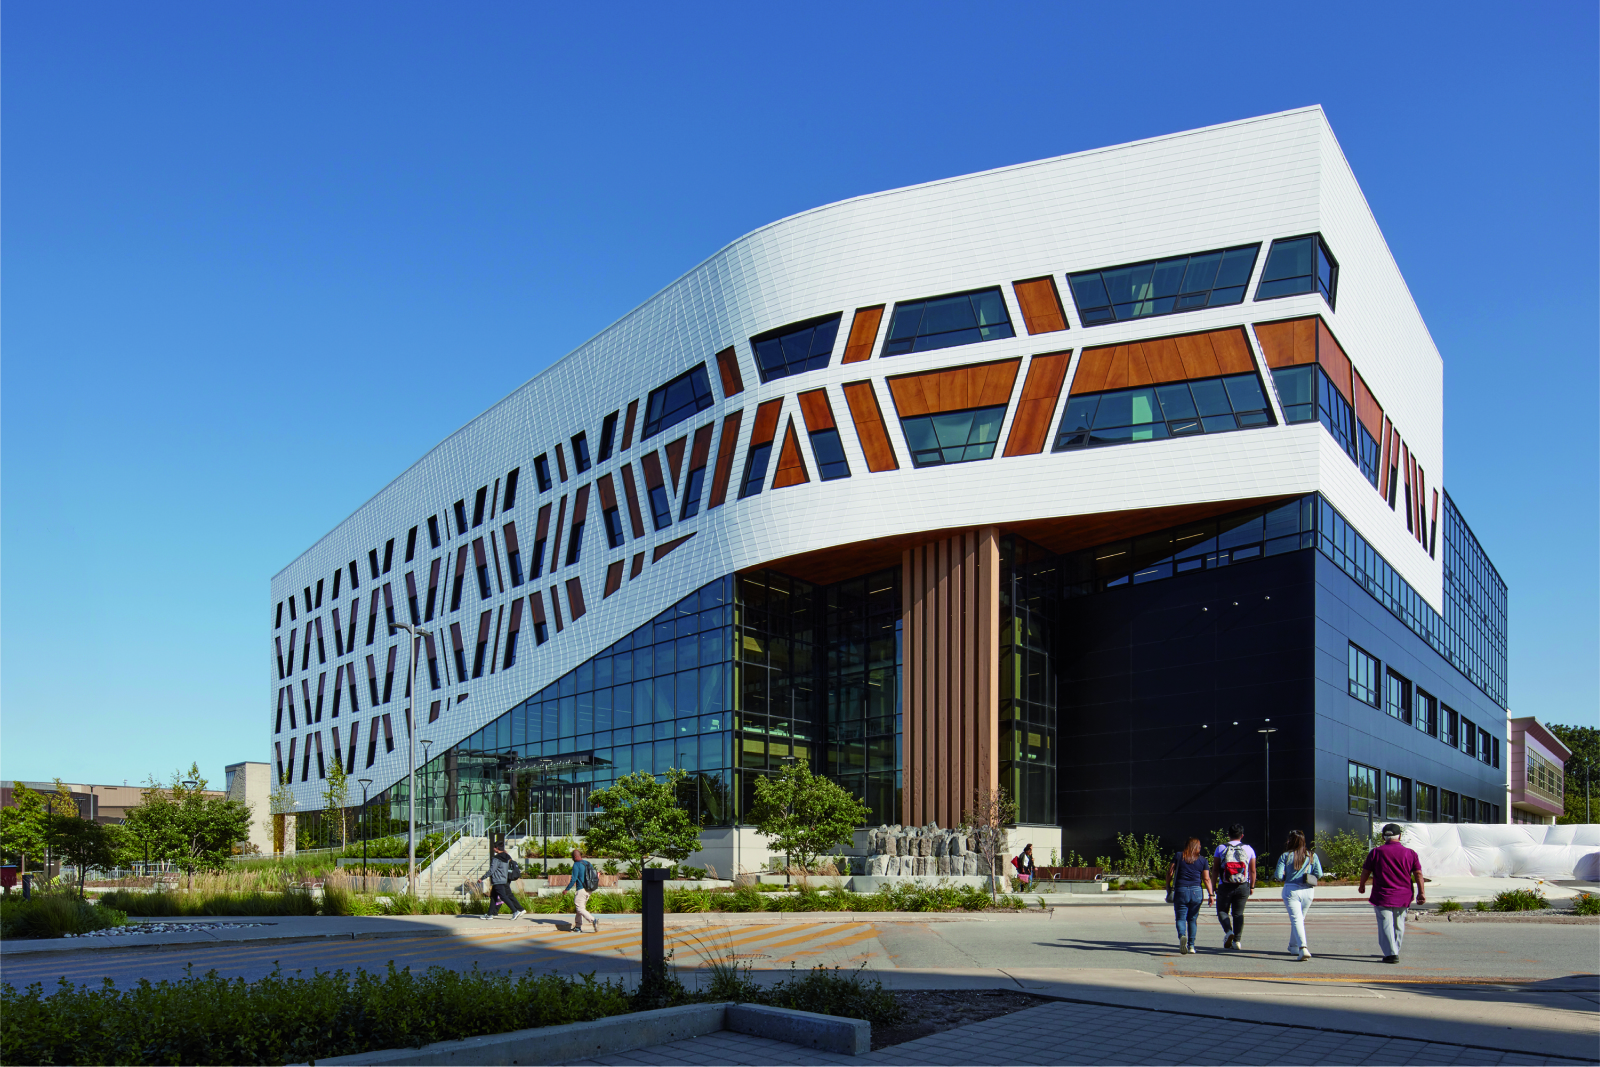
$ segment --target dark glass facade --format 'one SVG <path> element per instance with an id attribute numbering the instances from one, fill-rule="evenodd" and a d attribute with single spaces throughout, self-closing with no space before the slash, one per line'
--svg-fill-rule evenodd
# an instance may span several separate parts
<path id="1" fill-rule="evenodd" d="M 1008 536 L 1000 541 L 1000 631 L 999 716 L 1001 781 L 1017 801 L 1019 824 L 1056 825 L 1057 819 L 1056 797 L 1058 684 L 1055 658 L 1061 597 L 1059 562 L 1055 556 L 1020 537 Z"/>

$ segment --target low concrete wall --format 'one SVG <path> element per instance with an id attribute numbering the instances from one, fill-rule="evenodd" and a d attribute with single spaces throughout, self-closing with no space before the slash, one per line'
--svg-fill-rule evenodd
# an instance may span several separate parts
<path id="1" fill-rule="evenodd" d="M 859 1055 L 871 1050 L 869 1022 L 766 1006 L 711 1003 L 627 1014 L 589 1022 L 528 1029 L 432 1044 L 417 1048 L 391 1049 L 318 1060 L 319 1064 L 394 1067 L 535 1065 L 560 1063 L 697 1037 L 725 1029 L 848 1055 Z"/>
<path id="2" fill-rule="evenodd" d="M 987 876 L 915 875 L 872 876 L 856 875 L 849 879 L 848 888 L 855 892 L 867 894 L 874 893 L 882 886 L 917 885 L 934 888 L 940 885 L 957 886 L 972 886 L 988 890 L 990 881 Z M 1014 886 L 1008 888 L 1006 878 L 999 878 L 997 888 L 1000 893 L 1011 892 Z"/>

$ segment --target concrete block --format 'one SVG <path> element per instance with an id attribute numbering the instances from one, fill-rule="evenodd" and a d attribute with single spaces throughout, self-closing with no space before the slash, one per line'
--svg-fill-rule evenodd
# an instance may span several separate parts
<path id="1" fill-rule="evenodd" d="M 846 1055 L 863 1055 L 871 1050 L 871 1028 L 869 1022 L 789 1009 L 745 1004 L 730 1004 L 726 1010 L 726 1029 L 748 1035 L 767 1038 Z"/>
<path id="2" fill-rule="evenodd" d="M 416 1067 L 462 1065 L 524 1065 L 555 1064 L 702 1036 L 724 1029 L 728 1004 L 711 1003 L 627 1014 L 589 1022 L 536 1028 L 437 1043 L 418 1048 L 389 1049 L 319 1060 L 319 1064 L 381 1065 L 388 1067 Z"/>

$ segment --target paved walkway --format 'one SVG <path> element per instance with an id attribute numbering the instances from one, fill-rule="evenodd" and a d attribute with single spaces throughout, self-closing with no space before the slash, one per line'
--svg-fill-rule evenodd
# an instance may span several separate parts
<path id="1" fill-rule="evenodd" d="M 1118 1008 L 1064 1002 L 1044 1005 L 875 1051 L 862 1058 L 830 1054 L 779 1041 L 725 1032 L 576 1063 L 587 1065 L 755 1065 L 868 1064 L 907 1065 L 1061 1064 L 1426 1065 L 1573 1064 L 1595 1061 L 1538 1055 L 1509 1048 L 1491 1048 L 1390 1036 L 1345 1033 L 1306 1027 L 1253 1023 L 1145 1009 Z"/>

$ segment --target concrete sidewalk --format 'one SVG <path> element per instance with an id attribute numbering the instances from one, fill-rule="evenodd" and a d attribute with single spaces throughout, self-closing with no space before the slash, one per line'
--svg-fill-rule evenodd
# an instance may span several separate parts
<path id="1" fill-rule="evenodd" d="M 1005 988 L 1059 998 L 1057 1002 L 893 1046 L 862 1057 L 836 1056 L 774 1041 L 723 1033 L 582 1062 L 588 1064 L 1100 1064 L 1215 1063 L 1220 1064 L 1597 1063 L 1597 1009 L 1600 1005 L 1600 979 L 1587 975 L 1510 987 L 1384 983 L 1365 978 L 1342 982 L 1175 977 L 1138 971 L 1043 969 L 999 971 L 923 969 L 874 972 L 891 989 Z"/>
<path id="2" fill-rule="evenodd" d="M 213 916 L 188 918 L 130 919 L 130 927 L 153 923 L 194 925 L 193 930 L 174 930 L 101 937 L 92 936 L 52 939 L 6 940 L 0 943 L 0 956 L 7 956 L 167 948 L 228 943 L 257 944 L 354 940 L 448 935 L 451 922 L 460 923 L 460 916 L 357 917 L 287 916 Z M 263 925 L 207 930 L 205 924 L 258 923 Z"/>

